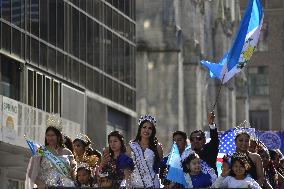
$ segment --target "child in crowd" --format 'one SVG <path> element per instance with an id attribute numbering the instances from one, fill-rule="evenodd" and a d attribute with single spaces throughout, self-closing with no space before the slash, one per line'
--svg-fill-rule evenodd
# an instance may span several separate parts
<path id="1" fill-rule="evenodd" d="M 105 172 L 106 173 L 99 173 L 97 179 L 98 181 L 97 186 L 101 188 L 112 188 L 113 186 L 113 182 L 110 175 L 109 174 Z"/>
<path id="2" fill-rule="evenodd" d="M 191 153 L 182 163 L 185 174 L 185 179 L 187 183 L 188 186 L 185 188 L 203 188 L 210 187 L 212 183 L 211 180 L 211 176 L 208 174 L 203 173 L 201 170 L 200 160 L 199 156 L 195 153 Z"/>
<path id="3" fill-rule="evenodd" d="M 214 183 L 212 186 L 214 188 L 243 188 L 262 189 L 259 185 L 255 180 L 248 176 L 249 165 L 244 155 L 240 153 L 236 153 L 232 156 L 231 160 L 231 164 L 230 169 L 224 170 L 221 175 Z"/>
<path id="4" fill-rule="evenodd" d="M 77 168 L 76 185 L 78 187 L 92 187 L 96 186 L 95 183 L 95 181 L 93 177 L 92 176 L 92 172 L 88 165 L 86 164 L 81 164 L 80 167 Z"/>

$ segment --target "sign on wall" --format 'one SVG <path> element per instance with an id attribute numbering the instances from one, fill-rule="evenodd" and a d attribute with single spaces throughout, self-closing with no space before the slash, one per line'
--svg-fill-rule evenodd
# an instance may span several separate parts
<path id="1" fill-rule="evenodd" d="M 18 117 L 18 102 L 14 100 L 7 98 L 3 96 L 2 107 L 3 110 L 2 115 L 3 115 L 2 120 L 2 127 L 3 141 L 8 143 L 12 143 L 16 140 L 18 127 L 17 121 Z"/>

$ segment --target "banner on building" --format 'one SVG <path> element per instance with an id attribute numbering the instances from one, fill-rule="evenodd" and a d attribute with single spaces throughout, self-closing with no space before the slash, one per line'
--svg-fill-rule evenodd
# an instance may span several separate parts
<path id="1" fill-rule="evenodd" d="M 3 141 L 9 143 L 14 143 L 17 137 L 18 123 L 17 125 L 18 113 L 18 102 L 14 100 L 7 98 L 3 96 L 2 107 L 2 123 L 2 127 Z"/>

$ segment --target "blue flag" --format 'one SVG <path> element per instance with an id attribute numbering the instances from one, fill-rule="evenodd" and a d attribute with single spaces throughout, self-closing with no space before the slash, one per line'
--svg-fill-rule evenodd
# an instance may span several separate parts
<path id="1" fill-rule="evenodd" d="M 38 144 L 31 140 L 28 140 L 26 137 L 26 141 L 31 151 L 33 157 L 35 155 L 39 152 L 39 148 L 42 146 L 39 144 Z"/>
<path id="2" fill-rule="evenodd" d="M 218 64 L 203 60 L 200 62 L 203 66 L 207 67 L 210 73 L 210 76 L 216 78 L 220 79 L 223 84 L 230 80 L 233 76 L 241 71 L 246 65 L 250 59 L 257 45 L 259 37 L 263 19 L 263 13 L 262 6 L 260 0 L 249 0 L 246 10 L 242 19 L 236 36 L 231 48 L 225 54 L 219 62 Z"/>
<path id="3" fill-rule="evenodd" d="M 187 187 L 187 184 L 184 177 L 184 174 L 182 166 L 181 157 L 177 146 L 175 142 L 172 146 L 171 153 L 170 151 L 169 157 L 167 163 L 168 166 L 169 164 L 169 171 L 168 169 L 167 179 L 173 182 L 181 184 L 185 187 Z"/>

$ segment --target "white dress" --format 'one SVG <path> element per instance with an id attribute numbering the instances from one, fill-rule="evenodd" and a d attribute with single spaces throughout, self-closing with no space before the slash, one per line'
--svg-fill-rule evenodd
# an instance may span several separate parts
<path id="1" fill-rule="evenodd" d="M 229 188 L 246 188 L 257 189 L 261 189 L 261 188 L 257 182 L 255 180 L 248 176 L 245 179 L 241 180 L 237 180 L 233 177 L 231 176 L 223 177 L 221 176 L 217 178 L 217 180 L 213 183 L 212 187 L 215 188 L 224 188 L 222 187 Z"/>
<path id="2" fill-rule="evenodd" d="M 132 187 L 137 188 L 147 188 L 149 187 L 160 188 L 160 181 L 158 175 L 154 171 L 153 167 L 155 158 L 155 155 L 153 151 L 148 148 L 143 152 L 142 148 L 140 146 L 137 142 L 130 142 L 131 152 L 132 150 L 131 155 L 134 162 L 134 170 L 131 175 L 131 181 Z"/>

